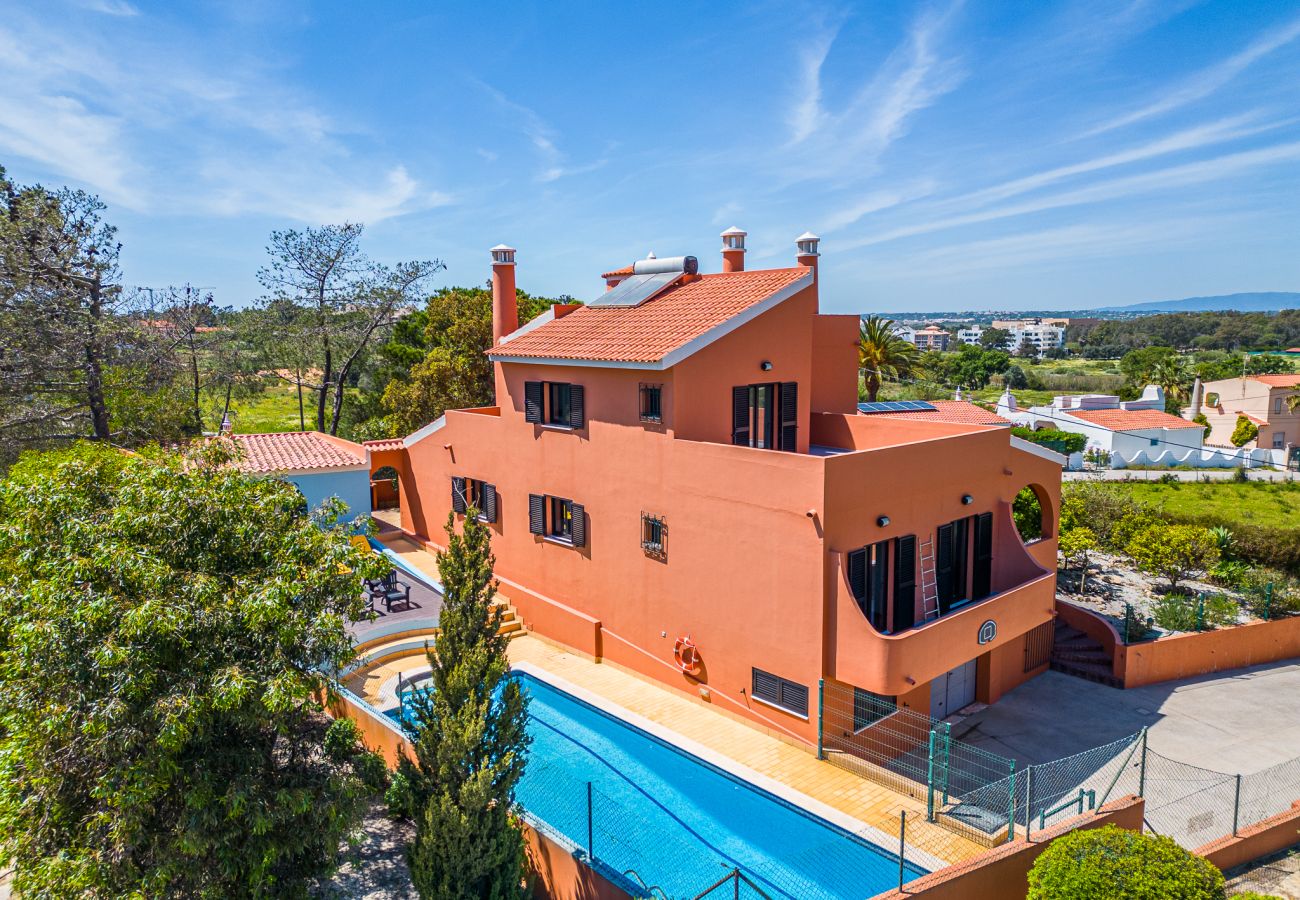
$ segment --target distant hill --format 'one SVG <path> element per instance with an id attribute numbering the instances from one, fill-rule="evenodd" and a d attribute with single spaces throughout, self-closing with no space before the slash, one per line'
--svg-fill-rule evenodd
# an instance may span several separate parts
<path id="1" fill-rule="evenodd" d="M 1272 312 L 1284 309 L 1300 308 L 1300 292 L 1255 292 L 1213 296 L 1195 297 L 1175 300 L 1153 301 L 1123 306 L 1098 307 L 1098 312 L 1146 313 L 1171 312 L 1191 312 L 1231 310 L 1247 312 Z"/>

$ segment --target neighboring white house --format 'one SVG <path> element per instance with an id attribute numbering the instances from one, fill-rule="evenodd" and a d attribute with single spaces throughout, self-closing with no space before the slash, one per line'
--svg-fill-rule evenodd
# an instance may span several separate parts
<path id="1" fill-rule="evenodd" d="M 1261 462 L 1246 454 L 1203 448 L 1203 426 L 1164 412 L 1165 398 L 1161 387 L 1148 384 L 1139 400 L 1124 402 L 1116 396 L 1095 394 L 1055 397 L 1051 405 L 1019 409 L 1010 390 L 1003 393 L 996 412 L 1017 424 L 1037 430 L 1053 428 L 1086 436 L 1089 449 L 1103 450 L 1110 454 L 1112 468 L 1122 468 L 1132 464 L 1163 465 L 1185 464 L 1200 467 L 1228 467 Z"/>

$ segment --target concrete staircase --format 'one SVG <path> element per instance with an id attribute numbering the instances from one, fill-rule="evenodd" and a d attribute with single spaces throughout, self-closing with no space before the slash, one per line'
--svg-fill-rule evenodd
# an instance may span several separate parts
<path id="1" fill-rule="evenodd" d="M 1054 641 L 1050 662 L 1051 669 L 1065 674 L 1117 688 L 1123 688 L 1122 683 L 1112 675 L 1112 659 L 1102 646 L 1082 632 L 1056 619 Z"/>
<path id="2" fill-rule="evenodd" d="M 526 633 L 523 622 L 511 604 L 503 599 L 497 599 L 493 604 L 501 608 L 501 618 L 497 633 L 504 635 L 509 639 L 513 639 Z"/>

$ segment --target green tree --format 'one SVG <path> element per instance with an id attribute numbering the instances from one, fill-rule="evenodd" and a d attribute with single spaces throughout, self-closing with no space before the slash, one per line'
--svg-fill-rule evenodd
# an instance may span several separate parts
<path id="1" fill-rule="evenodd" d="M 384 387 L 382 403 L 393 436 L 408 434 L 441 416 L 448 409 L 488 406 L 494 402 L 494 378 L 491 360 L 485 354 L 492 344 L 491 292 L 483 288 L 454 287 L 440 290 L 430 297 L 424 316 L 423 344 L 427 349 L 411 368 L 408 376 L 395 378 Z M 554 301 L 517 291 L 517 303 L 520 322 L 527 322 L 544 311 Z M 388 348 L 394 359 L 410 359 L 412 355 L 404 348 Z"/>
<path id="2" fill-rule="evenodd" d="M 1240 448 L 1257 439 L 1259 434 L 1259 427 L 1244 415 L 1239 415 L 1230 438 L 1231 443 L 1236 447 Z"/>
<path id="3" fill-rule="evenodd" d="M 1086 526 L 1078 526 L 1060 532 L 1058 549 L 1066 568 L 1078 567 L 1079 571 L 1079 581 L 1078 592 L 1083 593 L 1090 560 L 1090 553 L 1096 551 L 1099 546 L 1095 532 Z"/>
<path id="4" fill-rule="evenodd" d="M 951 385 L 972 389 L 979 389 L 987 386 L 993 375 L 1005 373 L 1011 365 L 1011 357 L 1007 352 L 999 350 L 987 350 L 971 345 L 962 345 L 955 354 L 947 354 L 948 362 L 945 372 L 946 376 L 945 380 Z"/>
<path id="5" fill-rule="evenodd" d="M 517 680 L 510 678 L 505 637 L 499 634 L 500 608 L 493 603 L 496 592 L 489 529 L 477 521 L 477 511 L 470 507 L 460 534 L 455 533 L 455 515 L 449 516 L 447 550 L 437 556 L 445 597 L 437 634 L 428 655 L 431 672 L 430 690 L 415 694 L 408 705 L 415 748 L 415 763 L 404 760 L 400 772 L 410 789 L 408 804 L 417 828 L 409 856 L 413 880 L 422 898 L 441 900 L 504 900 L 523 896 L 521 884 L 525 863 L 523 838 L 515 819 L 515 789 L 524 770 L 529 739 L 526 733 L 526 700 Z"/>
<path id="6" fill-rule="evenodd" d="M 1132 536 L 1125 551 L 1134 561 L 1140 570 L 1168 581 L 1170 591 L 1176 590 L 1180 582 L 1197 572 L 1210 570 L 1219 559 L 1219 550 L 1214 536 L 1207 528 L 1187 525 L 1170 525 L 1159 523 L 1146 526 Z"/>
<path id="7" fill-rule="evenodd" d="M 1027 543 L 1041 538 L 1043 534 L 1042 512 L 1041 503 L 1033 488 L 1027 486 L 1020 490 L 1013 500 L 1013 519 L 1022 541 Z"/>
<path id="8" fill-rule="evenodd" d="M 900 337 L 894 330 L 894 321 L 876 316 L 870 316 L 861 322 L 858 346 L 859 367 L 862 372 L 867 402 L 875 402 L 883 380 L 897 381 L 911 376 L 917 369 L 920 353 L 914 345 Z"/>
<path id="9" fill-rule="evenodd" d="M 1202 411 L 1193 416 L 1192 420 L 1203 427 L 1203 440 L 1209 438 L 1212 428 L 1207 416 Z"/>
<path id="10" fill-rule="evenodd" d="M 1027 900 L 1223 900 L 1226 896 L 1224 875 L 1207 860 L 1184 849 L 1168 837 L 1128 831 L 1110 824 L 1096 829 L 1072 831 L 1054 840 L 1038 857 L 1029 872 Z"/>
<path id="11" fill-rule="evenodd" d="M 353 548 L 334 504 L 309 518 L 297 489 L 282 481 L 247 477 L 225 463 L 230 453 L 220 441 L 185 459 L 171 454 L 131 455 L 94 443 L 20 459 L 0 487 L 0 836 L 0 862 L 15 865 L 15 888 L 22 896 L 203 897 L 305 896 L 309 881 L 330 871 L 384 770 L 345 726 L 332 727 L 317 700 L 329 673 L 352 657 L 345 621 L 362 615 L 361 577 L 378 575 L 376 557 Z"/>
<path id="12" fill-rule="evenodd" d="M 1040 354 L 1037 346 L 1028 336 L 1024 336 L 1016 349 L 1015 355 L 1020 358 L 1030 360 L 1037 360 Z"/>
<path id="13" fill-rule="evenodd" d="M 1012 338 L 1012 333 L 1008 330 L 994 327 L 990 327 L 982 330 L 979 339 L 979 346 L 984 349 L 991 350 L 1005 350 Z"/>

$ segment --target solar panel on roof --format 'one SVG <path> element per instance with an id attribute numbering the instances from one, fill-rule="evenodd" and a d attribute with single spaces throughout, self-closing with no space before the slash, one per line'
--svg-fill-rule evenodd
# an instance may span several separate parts
<path id="1" fill-rule="evenodd" d="M 908 412 L 919 411 L 933 411 L 937 408 L 932 404 L 924 401 L 906 400 L 899 401 L 882 401 L 857 404 L 859 411 L 864 414 Z"/>
<path id="2" fill-rule="evenodd" d="M 628 277 L 615 286 L 587 304 L 592 307 L 635 307 L 650 299 L 671 285 L 683 276 L 684 272 L 680 271 L 635 275 Z"/>

